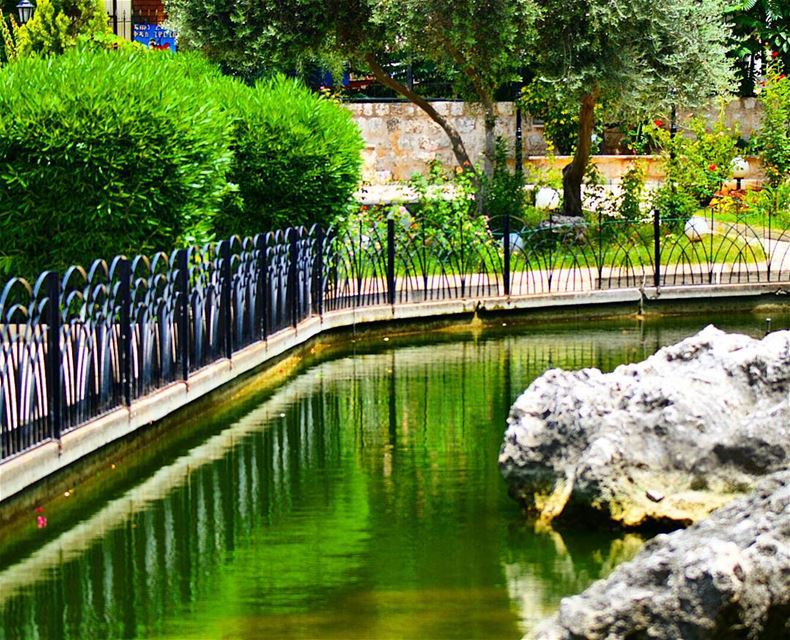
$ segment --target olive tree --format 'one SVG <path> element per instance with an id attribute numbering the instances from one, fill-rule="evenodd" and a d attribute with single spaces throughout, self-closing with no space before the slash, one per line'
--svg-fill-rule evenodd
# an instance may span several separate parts
<path id="1" fill-rule="evenodd" d="M 563 169 L 563 214 L 582 215 L 581 184 L 590 157 L 596 106 L 604 99 L 611 114 L 623 116 L 664 112 L 674 105 L 692 107 L 708 103 L 712 97 L 728 93 L 732 83 L 732 66 L 726 55 L 729 32 L 724 15 L 724 0 L 582 0 L 570 3 L 565 0 L 538 0 L 540 16 L 537 26 L 538 38 L 534 70 L 542 81 L 561 83 L 562 90 L 579 104 L 579 130 L 573 161 Z"/>
<path id="2" fill-rule="evenodd" d="M 166 0 L 171 20 L 183 39 L 235 70 L 269 67 L 284 70 L 317 63 L 337 68 L 344 62 L 369 70 L 378 81 L 414 103 L 444 130 L 450 141 L 455 158 L 460 165 L 472 165 L 459 130 L 416 90 L 397 80 L 387 69 L 386 62 L 394 57 L 424 59 L 434 63 L 454 82 L 458 91 L 483 108 L 486 132 L 485 171 L 491 177 L 495 152 L 494 128 L 496 121 L 494 94 L 497 87 L 514 79 L 535 45 L 536 0 L 335 0 L 266 0 L 240 3 L 229 0 Z"/>

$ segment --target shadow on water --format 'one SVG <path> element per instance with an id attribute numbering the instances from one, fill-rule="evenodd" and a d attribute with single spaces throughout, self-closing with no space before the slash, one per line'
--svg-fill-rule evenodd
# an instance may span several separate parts
<path id="1" fill-rule="evenodd" d="M 637 535 L 578 530 L 571 532 L 535 531 L 508 498 L 496 462 L 507 412 L 514 399 L 535 377 L 550 367 L 611 369 L 623 362 L 638 360 L 704 326 L 710 317 L 658 323 L 626 321 L 488 330 L 467 335 L 383 340 L 385 333 L 372 334 L 355 346 L 358 353 L 313 364 L 272 392 L 229 395 L 234 411 L 211 413 L 212 428 L 134 468 L 109 498 L 74 507 L 60 523 L 56 501 L 46 506 L 47 527 L 36 531 L 36 513 L 29 513 L 24 552 L 0 562 L 0 638 L 174 637 L 183 638 L 469 638 L 516 637 L 555 609 L 561 597 L 578 592 L 637 551 L 643 542 Z M 719 323 L 759 335 L 760 323 L 730 317 Z"/>

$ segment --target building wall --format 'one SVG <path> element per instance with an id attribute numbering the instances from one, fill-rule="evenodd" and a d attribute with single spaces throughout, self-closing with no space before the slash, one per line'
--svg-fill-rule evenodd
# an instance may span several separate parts
<path id="1" fill-rule="evenodd" d="M 455 161 L 447 135 L 421 110 L 410 103 L 391 102 L 387 103 L 350 103 L 346 105 L 360 128 L 365 143 L 363 177 L 366 181 L 375 184 L 409 179 L 414 173 L 425 173 L 428 162 L 437 159 L 451 166 Z M 434 106 L 440 114 L 447 116 L 462 136 L 467 150 L 474 163 L 480 160 L 484 147 L 484 127 L 482 113 L 478 107 L 461 102 L 434 102 Z M 759 105 L 754 98 L 742 98 L 730 102 L 725 109 L 725 120 L 729 126 L 738 125 L 741 137 L 748 139 L 759 124 L 760 110 Z M 545 155 L 546 147 L 542 125 L 534 123 L 526 113 L 522 120 L 523 152 L 525 157 Z M 498 117 L 497 134 L 505 139 L 510 150 L 514 150 L 516 121 L 514 104 L 508 101 L 496 104 Z M 607 134 L 607 150 L 611 152 L 616 148 L 618 140 L 616 132 Z M 615 160 L 603 163 L 615 167 L 618 174 L 623 163 Z M 718 108 L 711 108 L 707 114 L 709 119 L 717 118 Z"/>
<path id="2" fill-rule="evenodd" d="M 132 4 L 132 0 L 105 0 L 104 5 L 107 13 L 110 19 L 110 28 L 119 36 L 128 40 L 132 40 L 132 17 L 133 11 Z"/>

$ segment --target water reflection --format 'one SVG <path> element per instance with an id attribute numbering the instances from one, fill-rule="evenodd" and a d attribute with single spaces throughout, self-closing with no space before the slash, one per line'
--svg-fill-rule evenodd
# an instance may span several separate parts
<path id="1" fill-rule="evenodd" d="M 507 497 L 496 464 L 505 416 L 515 396 L 547 366 L 612 368 L 619 363 L 643 358 L 655 350 L 659 336 L 620 326 L 613 331 L 580 331 L 445 342 L 338 359 L 307 370 L 242 418 L 185 454 L 172 457 L 154 474 L 15 565 L 0 569 L 0 638 L 176 637 L 213 638 L 427 638 L 517 637 L 555 607 L 562 596 L 579 591 L 637 549 L 640 539 L 585 532 L 569 535 L 533 532 Z"/>

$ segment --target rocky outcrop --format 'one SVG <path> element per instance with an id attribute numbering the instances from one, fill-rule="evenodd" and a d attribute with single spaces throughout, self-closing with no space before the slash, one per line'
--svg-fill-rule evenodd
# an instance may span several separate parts
<path id="1" fill-rule="evenodd" d="M 763 481 L 756 492 L 717 511 L 704 521 L 686 530 L 657 536 L 632 560 L 616 568 L 607 579 L 596 582 L 580 595 L 563 599 L 557 615 L 539 625 L 528 637 L 535 640 L 694 639 L 714 639 L 779 640 L 790 636 L 790 472 L 784 470 Z"/>
<path id="2" fill-rule="evenodd" d="M 790 332 L 775 332 L 760 340 L 708 327 L 695 336 L 661 350 L 643 362 L 621 366 L 607 375 L 594 368 L 573 372 L 551 370 L 536 380 L 512 406 L 499 464 L 513 497 L 545 521 L 582 515 L 587 523 L 592 516 L 628 527 L 656 526 L 674 528 L 696 522 L 727 502 L 751 489 L 761 477 L 785 468 L 788 457 L 790 413 Z"/>

